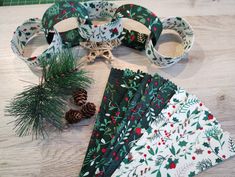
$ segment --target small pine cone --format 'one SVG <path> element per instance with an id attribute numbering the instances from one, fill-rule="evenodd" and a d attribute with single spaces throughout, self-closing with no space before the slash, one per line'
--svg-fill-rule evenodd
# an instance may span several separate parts
<path id="1" fill-rule="evenodd" d="M 67 113 L 66 111 L 65 118 L 69 124 L 77 123 L 78 122 L 82 120 L 83 118 L 82 113 L 79 111 L 70 109 Z"/>
<path id="2" fill-rule="evenodd" d="M 93 116 L 94 114 L 95 116 L 96 108 L 96 107 L 94 103 L 91 103 L 89 102 L 87 103 L 82 107 L 81 112 L 83 116 L 83 118 L 89 118 Z"/>
<path id="3" fill-rule="evenodd" d="M 79 88 L 81 89 L 79 89 L 75 92 L 74 92 L 73 96 L 74 100 L 74 103 L 79 106 L 81 106 L 85 104 L 87 100 L 87 91 L 83 89 Z"/>

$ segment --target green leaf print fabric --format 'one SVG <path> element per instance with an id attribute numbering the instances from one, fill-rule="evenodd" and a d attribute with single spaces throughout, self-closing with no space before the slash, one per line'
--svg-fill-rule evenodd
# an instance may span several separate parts
<path id="1" fill-rule="evenodd" d="M 148 129 L 137 143 L 133 147 L 129 153 L 122 162 L 120 166 L 112 176 L 144 176 L 149 177 L 153 176 L 170 177 L 176 176 L 191 177 L 213 166 L 234 155 L 235 155 L 234 143 L 228 133 L 223 131 L 214 117 L 195 95 L 189 94 L 183 89 L 178 88 L 177 92 Z"/>
<path id="2" fill-rule="evenodd" d="M 132 120 L 127 121 L 127 126 L 121 131 L 120 136 L 117 140 L 116 144 L 112 147 L 112 151 L 109 155 L 105 163 L 104 170 L 104 176 L 111 176 L 112 174 L 119 165 L 130 150 L 132 146 L 142 135 L 142 131 L 146 130 L 149 126 L 153 120 L 152 118 L 153 116 L 148 114 L 153 114 L 158 115 L 161 110 L 175 92 L 176 86 L 169 81 L 164 80 L 164 79 L 157 75 L 155 75 L 153 79 L 149 85 L 146 91 L 148 94 L 142 97 L 143 102 L 141 102 L 136 106 L 136 110 L 131 114 Z"/>
<path id="3" fill-rule="evenodd" d="M 140 115 L 141 117 L 145 111 L 147 107 L 146 107 L 150 102 L 152 96 L 153 98 L 153 92 L 149 92 L 151 86 L 152 89 L 153 85 L 152 78 L 147 84 L 145 87 L 146 88 L 141 95 L 138 96 L 138 101 L 134 100 L 129 107 L 126 114 L 125 115 L 126 118 L 121 123 L 117 130 L 116 136 L 112 139 L 110 147 L 108 151 L 106 152 L 101 164 L 101 165 L 105 165 L 108 166 L 113 159 L 112 158 L 112 154 L 110 159 L 110 154 L 117 153 L 118 148 L 116 143 L 120 143 L 122 145 L 125 143 L 123 142 L 128 140 L 128 136 L 134 127 L 132 126 L 137 126 L 134 124 L 137 124 L 140 119 Z M 99 170 L 98 169 L 98 174 L 102 175 L 104 170 L 103 168 L 101 171 L 101 166 Z M 117 158 L 121 158 L 117 155 L 115 155 L 115 160 L 117 160 Z M 159 77 L 159 79 L 161 79 L 161 83 L 162 82 L 166 81 Z M 138 115 L 138 117 L 136 117 L 132 114 Z"/>
<path id="4" fill-rule="evenodd" d="M 133 4 L 124 4 L 117 9 L 115 13 L 117 17 L 127 18 L 132 19 L 139 22 L 144 25 L 151 31 L 150 36 L 152 40 L 154 45 L 155 45 L 162 31 L 162 24 L 159 18 L 152 12 L 144 7 Z M 133 30 L 132 29 L 130 33 L 127 29 L 123 29 L 124 33 L 124 38 L 122 41 L 125 46 L 139 50 L 144 50 L 145 48 L 145 43 L 147 39 L 149 36 L 145 34 L 142 34 L 136 31 Z"/>
<path id="5" fill-rule="evenodd" d="M 117 134 L 112 140 L 111 143 L 111 148 L 106 154 L 106 158 L 109 153 L 110 155 L 111 150 L 112 148 L 113 149 L 115 145 L 118 145 L 118 143 L 124 143 L 119 141 L 122 140 L 124 140 L 128 137 L 122 137 L 130 134 L 125 135 L 134 128 L 133 126 L 138 123 L 139 120 L 140 122 L 140 116 L 142 116 L 154 95 L 153 89 L 151 92 L 150 90 L 154 88 L 153 78 L 151 78 L 147 84 L 144 91 L 141 95 L 138 95 L 138 101 L 136 101 L 134 100 L 130 105 L 125 115 L 127 118 L 121 124 L 118 129 Z M 157 78 L 159 82 L 155 81 L 158 86 L 162 86 L 165 81 L 163 78 L 159 77 Z M 159 87 L 154 90 L 157 91 Z"/>
<path id="6" fill-rule="evenodd" d="M 81 176 L 93 176 L 101 158 L 104 153 L 105 153 L 108 146 L 116 131 L 116 129 L 122 120 L 124 114 L 131 100 L 136 97 L 135 95 L 136 91 L 140 96 L 139 90 L 143 87 L 143 89 L 151 76 L 138 71 L 139 72 L 135 73 L 129 70 L 124 70 L 126 71 L 116 69 L 112 69 L 110 75 L 105 91 L 100 109 L 94 129 L 92 135 L 87 152 L 80 175 Z"/>
<path id="7" fill-rule="evenodd" d="M 169 117 L 171 117 L 177 109 L 178 110 L 180 105 L 184 104 L 187 98 L 187 96 L 186 92 L 182 91 L 180 90 L 182 89 L 177 89 L 176 93 L 174 95 L 167 104 L 166 106 L 157 117 L 154 117 L 154 120 L 151 125 L 144 133 L 140 140 L 134 145 L 130 152 L 125 158 L 118 169 L 117 169 L 113 175 L 114 176 L 119 176 L 123 175 L 130 174 L 134 171 L 135 171 L 139 164 L 136 165 L 134 164 L 140 161 L 144 163 L 146 159 L 151 160 L 153 159 L 148 157 L 147 156 L 147 152 L 151 154 L 152 155 L 158 152 L 153 150 L 153 146 L 152 148 L 149 144 L 149 142 L 155 145 L 156 146 L 164 145 L 165 141 L 162 139 L 158 143 L 158 139 L 161 134 L 165 133 L 168 135 L 167 131 L 165 131 L 159 128 L 160 127 L 165 124 L 166 121 L 169 121 Z M 125 167 L 128 166 L 129 168 Z"/>
<path id="8" fill-rule="evenodd" d="M 91 24 L 91 21 L 88 19 L 89 15 L 87 10 L 79 1 L 75 0 L 68 0 L 64 1 L 60 1 L 55 3 L 47 9 L 43 15 L 42 20 L 42 24 L 48 43 L 50 44 L 54 34 L 54 26 L 58 23 L 66 19 L 73 18 L 77 18 L 78 23 L 81 24 L 85 23 L 87 24 Z M 80 41 L 84 41 L 84 40 L 79 33 L 77 29 L 71 29 L 73 30 L 66 31 L 61 33 L 62 42 L 68 45 L 69 46 L 73 46 L 78 45 Z"/>
<path id="9" fill-rule="evenodd" d="M 82 169 L 79 176 L 100 177 L 119 177 L 142 176 L 149 177 L 153 176 L 162 177 L 192 177 L 213 166 L 235 155 L 235 145 L 228 132 L 224 132 L 216 119 L 200 100 L 195 95 L 187 93 L 184 89 L 178 87 L 171 82 L 157 75 L 152 76 L 138 71 L 111 69 L 110 75 L 105 90 L 101 105 L 91 138 Z"/>

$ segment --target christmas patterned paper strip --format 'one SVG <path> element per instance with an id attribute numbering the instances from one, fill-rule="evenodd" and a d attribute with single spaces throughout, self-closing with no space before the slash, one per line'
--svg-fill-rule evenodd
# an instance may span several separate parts
<path id="1" fill-rule="evenodd" d="M 147 105 L 147 108 L 143 115 L 137 114 L 132 114 L 135 120 L 140 120 L 136 122 L 135 121 L 131 121 L 128 123 L 133 125 L 130 127 L 131 126 L 126 127 L 125 131 L 121 133 L 121 135 L 123 134 L 122 138 L 119 138 L 117 145 L 113 149 L 112 156 L 109 156 L 108 159 L 112 158 L 111 164 L 107 167 L 109 168 L 104 168 L 104 176 L 111 176 L 112 174 L 119 165 L 124 158 L 129 152 L 134 143 L 142 136 L 143 132 L 141 132 L 147 129 L 154 119 L 154 115 L 158 115 L 159 113 L 165 105 L 175 92 L 176 88 L 176 86 L 169 81 L 168 81 L 162 86 L 158 86 L 162 84 L 160 84 L 159 80 L 153 80 L 153 85 L 154 87 L 149 90 L 149 92 L 153 92 L 154 94 L 149 105 Z M 139 108 L 139 109 L 143 110 L 143 107 Z M 109 163 L 107 162 L 106 161 L 105 166 Z M 157 87 L 156 85 L 157 82 Z M 114 155 L 115 152 L 115 157 Z"/>
<path id="2" fill-rule="evenodd" d="M 176 63 L 180 60 L 186 57 L 192 46 L 194 41 L 194 34 L 192 28 L 188 22 L 184 19 L 180 17 L 170 17 L 162 20 L 163 29 L 170 29 L 175 31 L 179 34 L 182 39 L 183 43 L 184 51 L 182 55 L 175 57 L 173 57 L 165 56 L 161 54 L 155 49 L 153 41 L 149 40 L 146 45 L 146 54 L 150 61 L 158 66 L 163 68 L 168 67 Z"/>
<path id="3" fill-rule="evenodd" d="M 36 35 L 40 35 L 38 34 L 43 33 L 42 25 L 41 24 L 41 20 L 37 18 L 31 18 L 27 20 L 22 24 L 23 25 L 18 26 L 15 32 L 11 41 L 11 48 L 18 58 L 20 58 L 24 61 L 30 66 L 36 67 L 39 66 L 41 60 L 45 60 L 50 58 L 52 54 L 53 55 L 61 50 L 62 50 L 62 42 L 60 37 L 58 33 L 56 31 L 56 35 L 54 37 L 52 42 L 47 49 L 40 56 L 26 57 L 24 55 L 24 49 L 26 46 L 29 40 L 30 40 Z"/>
<path id="4" fill-rule="evenodd" d="M 78 29 L 81 36 L 86 39 L 90 41 L 98 42 L 109 41 L 115 39 L 119 37 L 123 31 L 122 21 L 121 18 L 117 18 L 115 19 L 114 19 L 110 22 L 105 24 L 99 25 L 94 25 L 86 24 L 80 25 Z M 89 2 L 83 3 L 89 13 L 89 17 L 95 19 L 97 19 L 112 18 L 117 8 L 117 7 L 114 3 L 99 1 L 93 1 Z"/>
<path id="5" fill-rule="evenodd" d="M 113 139 L 111 144 L 112 148 L 111 149 L 113 149 L 113 147 L 119 143 L 120 143 L 120 136 L 124 136 L 126 134 L 121 132 L 128 130 L 127 129 L 131 127 L 132 127 L 134 123 L 137 123 L 137 119 L 135 122 L 135 114 L 138 115 L 142 115 L 149 105 L 154 96 L 155 92 L 167 81 L 161 77 L 157 75 L 156 74 L 155 78 L 152 78 L 147 85 L 146 88 L 141 96 L 139 101 L 137 102 L 133 102 L 128 109 L 126 115 L 128 121 L 126 122 L 122 122 L 122 124 L 118 129 L 117 136 L 114 138 Z M 155 85 L 156 83 L 156 87 Z M 139 119 L 138 120 L 139 122 Z"/>
<path id="6" fill-rule="evenodd" d="M 178 109 L 172 115 L 168 116 L 169 106 L 163 111 L 163 115 L 166 122 L 160 126 L 156 126 L 152 125 L 150 129 L 145 133 L 132 149 L 121 165 L 121 167 L 117 170 L 113 176 L 143 176 L 150 177 L 152 176 L 173 177 L 191 177 L 217 164 L 230 157 L 235 155 L 235 145 L 228 133 L 222 131 L 220 125 L 209 111 L 199 100 L 196 96 L 189 94 L 186 101 L 178 107 L 175 106 L 174 109 Z M 176 99 L 178 105 L 179 99 Z"/>
<path id="7" fill-rule="evenodd" d="M 173 114 L 184 104 L 187 99 L 187 93 L 182 89 L 178 88 L 176 92 L 172 97 L 165 107 L 158 116 L 154 117 L 154 121 L 153 122 L 148 129 L 144 133 L 140 139 L 136 142 L 130 152 L 125 158 L 118 169 L 116 169 L 115 173 L 111 176 L 125 176 L 135 170 L 138 165 L 136 165 L 141 159 L 145 158 L 144 160 L 148 159 L 147 154 L 149 153 L 153 154 L 153 147 L 156 146 L 161 146 L 166 144 L 164 143 L 166 143 L 164 139 L 160 139 L 161 134 L 167 134 L 169 137 L 169 132 L 159 128 L 166 122 L 166 121 L 173 117 Z M 170 125 L 174 127 L 174 124 Z"/>
<path id="8" fill-rule="evenodd" d="M 88 18 L 88 13 L 86 9 L 80 2 L 71 0 L 68 0 L 64 1 L 59 1 L 55 3 L 45 11 L 44 15 L 43 13 L 42 24 L 48 43 L 52 42 L 50 41 L 51 35 L 53 38 L 54 30 L 54 26 L 61 21 L 65 20 L 66 19 L 74 17 L 77 18 L 79 24 L 83 24 L 86 23 L 90 24 L 91 23 Z M 77 29 L 73 29 L 63 33 L 62 37 L 63 43 L 65 43 L 71 46 L 78 45 L 80 41 L 84 41 L 84 40 L 77 31 Z"/>
<path id="9" fill-rule="evenodd" d="M 103 154 L 106 150 L 108 146 L 110 141 L 115 133 L 116 129 L 121 121 L 130 101 L 132 100 L 134 96 L 136 91 L 141 87 L 143 81 L 146 82 L 150 76 L 138 71 L 139 72 L 135 73 L 129 70 L 124 71 L 120 70 L 112 69 L 110 75 L 109 80 L 106 87 L 100 111 L 98 115 L 97 119 L 91 139 L 80 175 L 81 176 L 87 175 L 92 177 L 98 164 Z"/>
<path id="10" fill-rule="evenodd" d="M 113 149 L 115 145 L 115 143 L 119 140 L 119 136 L 125 135 L 122 132 L 128 129 L 128 127 L 131 128 L 131 126 L 133 123 L 138 121 L 140 120 L 134 120 L 135 117 L 130 115 L 136 112 L 136 114 L 141 114 L 141 112 L 144 112 L 146 108 L 146 104 L 150 103 L 151 95 L 153 96 L 153 92 L 150 92 L 149 89 L 152 88 L 153 84 L 151 81 L 152 79 L 148 81 L 145 87 L 147 88 L 142 90 L 144 91 L 141 91 L 142 94 L 137 96 L 141 99 L 136 100 L 138 99 L 133 100 L 132 102 L 128 108 L 127 112 L 125 113 L 125 117 L 118 128 L 116 134 L 112 140 L 110 146 L 107 151 L 104 155 L 105 155 L 100 164 L 100 168 L 99 169 L 98 168 L 96 173 L 100 174 L 98 175 L 103 175 L 103 171 L 105 171 L 101 168 L 104 168 L 103 165 L 109 165 L 110 161 L 107 164 L 107 160 L 111 160 L 113 158 L 109 158 L 109 157 L 111 153 L 111 157 L 113 157 L 112 155 L 114 150 Z M 161 79 L 161 82 L 166 81 L 159 77 L 159 79 Z M 149 99 L 144 99 L 146 97 Z M 141 109 L 139 108 L 142 106 L 143 106 Z M 151 94 L 150 95 L 150 96 L 147 95 Z M 114 152 L 117 153 L 117 151 Z M 161 83 L 160 85 L 162 85 Z M 149 84 L 150 86 L 149 88 Z M 131 123 L 131 125 L 129 124 Z"/>
<path id="11" fill-rule="evenodd" d="M 63 44 L 64 44 L 68 47 L 72 47 L 80 45 L 80 42 L 83 42 L 87 40 L 83 39 L 77 29 L 71 29 L 73 30 L 69 30 L 64 32 L 60 32 L 59 34 L 61 37 Z M 53 37 L 54 33 L 50 32 L 49 32 L 49 35 L 53 34 L 52 35 Z M 50 41 L 51 40 L 47 41 L 50 42 Z"/>
<path id="12" fill-rule="evenodd" d="M 116 10 L 115 15 L 116 17 L 123 18 L 128 18 L 139 22 L 147 27 L 151 32 L 149 37 L 150 37 L 153 42 L 155 45 L 162 31 L 162 25 L 160 19 L 152 12 L 144 7 L 132 4 L 126 4 L 121 6 Z M 145 43 L 148 36 L 148 35 L 138 33 L 140 32 L 133 31 L 129 31 L 126 29 L 124 29 L 124 38 L 122 41 L 125 46 L 139 50 L 144 50 L 145 48 L 146 43 Z"/>
<path id="13" fill-rule="evenodd" d="M 86 2 L 82 2 L 82 3 L 85 7 L 88 12 L 89 16 L 89 18 L 93 20 L 96 19 L 108 18 L 112 18 L 118 6 L 115 3 L 103 1 L 90 1 Z"/>
<path id="14" fill-rule="evenodd" d="M 114 99 L 112 90 L 119 90 L 120 86 L 119 81 L 122 80 L 124 74 L 122 70 L 117 70 L 112 68 L 109 77 L 108 82 L 107 82 L 103 97 L 99 112 L 96 118 L 96 120 L 93 131 L 91 137 L 83 164 L 81 171 L 79 176 L 92 176 L 92 173 L 89 172 L 90 168 L 94 168 L 94 162 L 96 158 L 95 154 L 100 151 L 100 148 L 95 145 L 97 145 L 96 140 L 96 139 L 101 140 L 102 136 L 103 138 L 103 133 L 105 129 L 100 125 L 104 125 L 106 124 L 108 120 L 105 116 L 105 113 L 108 108 L 111 98 Z"/>
<path id="15" fill-rule="evenodd" d="M 111 145 L 111 147 L 106 155 L 106 157 L 111 154 L 111 150 L 113 151 L 114 146 L 121 142 L 120 141 L 120 137 L 124 136 L 125 134 L 126 133 L 122 133 L 126 131 L 133 126 L 133 124 L 137 123 L 140 120 L 135 120 L 135 116 L 133 115 L 142 115 L 146 110 L 152 99 L 154 94 L 154 89 L 156 92 L 159 88 L 161 86 L 165 83 L 166 79 L 165 81 L 163 78 L 156 76 L 156 79 L 152 78 L 147 85 L 146 88 L 140 97 L 140 100 L 137 102 L 133 102 L 128 109 L 126 114 L 124 115 L 127 117 L 126 122 L 122 122 L 122 123 L 118 129 L 117 134 L 112 140 Z M 159 86 L 155 88 L 154 85 L 153 79 L 154 79 L 158 85 Z M 155 80 L 157 80 L 158 78 L 158 81 Z"/>

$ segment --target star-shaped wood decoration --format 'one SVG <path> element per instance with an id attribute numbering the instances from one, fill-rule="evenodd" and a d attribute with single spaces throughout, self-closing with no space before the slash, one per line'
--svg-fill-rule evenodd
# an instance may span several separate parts
<path id="1" fill-rule="evenodd" d="M 102 42 L 94 42 L 88 41 L 90 42 L 84 42 L 80 43 L 81 46 L 89 50 L 88 55 L 87 55 L 82 58 L 85 58 L 89 63 L 93 63 L 97 57 L 101 57 L 105 58 L 108 62 L 111 62 L 113 60 L 113 56 L 112 52 L 111 52 L 113 48 L 119 46 L 121 44 L 121 40 L 119 39 L 114 39 L 114 40 Z"/>

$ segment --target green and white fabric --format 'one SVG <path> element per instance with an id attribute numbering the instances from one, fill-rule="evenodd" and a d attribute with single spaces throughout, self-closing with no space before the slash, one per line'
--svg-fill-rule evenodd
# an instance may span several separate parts
<path id="1" fill-rule="evenodd" d="M 26 57 L 24 55 L 24 50 L 28 42 L 34 37 L 43 33 L 43 29 L 42 27 L 41 20 L 37 18 L 31 18 L 27 20 L 22 24 L 23 25 L 18 26 L 15 32 L 11 41 L 11 47 L 16 56 L 21 59 L 25 62 L 30 66 L 32 67 L 36 67 L 40 65 L 40 61 L 49 59 L 51 56 L 58 52 L 62 50 L 62 41 L 57 31 L 55 35 L 54 35 L 52 43 L 49 46 L 42 54 L 38 56 Z"/>
<path id="2" fill-rule="evenodd" d="M 188 53 L 192 47 L 194 40 L 194 34 L 192 28 L 188 22 L 184 19 L 180 17 L 169 17 L 162 20 L 163 29 L 165 30 L 168 29 L 176 31 L 182 39 L 184 51 L 183 52 L 180 56 L 174 57 L 166 56 L 158 52 L 155 48 L 153 43 L 151 39 L 146 43 L 146 54 L 150 61 L 160 67 L 165 68 L 170 66 L 176 63 L 187 56 L 189 54 Z"/>
<path id="3" fill-rule="evenodd" d="M 53 35 L 55 31 L 54 26 L 58 23 L 64 20 L 71 18 L 77 18 L 77 21 L 79 25 L 85 23 L 91 24 L 90 23 L 88 13 L 86 9 L 79 1 L 73 0 L 67 0 L 65 1 L 59 1 L 55 3 L 47 9 L 43 15 L 42 20 L 42 25 L 44 29 L 45 34 L 48 41 L 50 44 L 50 35 L 54 36 Z M 80 35 L 81 34 L 77 33 L 77 29 L 76 28 L 68 31 L 63 32 L 62 38 L 64 43 L 68 45 L 78 45 L 80 41 L 84 41 Z"/>
<path id="4" fill-rule="evenodd" d="M 104 24 L 100 25 L 88 24 L 84 24 L 80 25 L 78 29 L 81 36 L 87 40 L 89 41 L 100 42 L 109 41 L 118 38 L 121 34 L 123 30 L 122 22 L 122 18 L 116 18 L 116 19 Z M 83 3 L 84 7 L 87 9 L 88 13 L 90 19 L 108 19 L 106 18 L 112 19 L 116 10 L 118 6 L 115 4 L 110 2 L 98 1 L 93 1 L 89 2 Z"/>
<path id="5" fill-rule="evenodd" d="M 220 125 L 214 117 L 199 99 L 195 95 L 189 94 L 183 89 L 179 88 L 178 90 L 167 105 L 149 128 L 135 145 L 112 176 L 118 177 L 121 176 L 142 176 L 149 177 L 153 176 L 170 177 L 178 176 L 187 177 L 191 177 L 235 155 L 235 146 L 228 132 L 223 132 Z"/>

